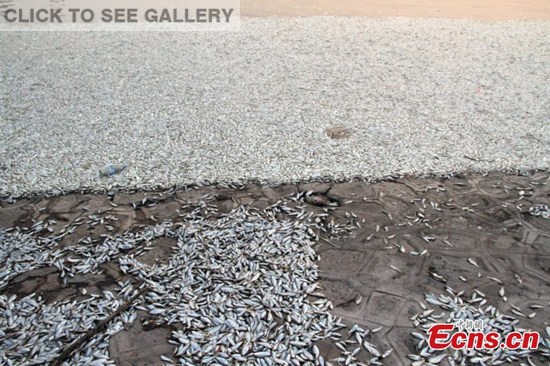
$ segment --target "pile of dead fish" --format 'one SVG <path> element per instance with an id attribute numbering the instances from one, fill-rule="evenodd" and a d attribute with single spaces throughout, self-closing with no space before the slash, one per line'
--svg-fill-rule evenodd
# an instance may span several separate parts
<path id="1" fill-rule="evenodd" d="M 50 238 L 39 237 L 16 230 L 4 229 L 0 228 L 0 266 L 0 291 L 4 288 L 12 278 L 27 271 L 31 270 L 47 263 L 61 253 L 52 249 L 57 245 L 57 241 Z"/>
<path id="2" fill-rule="evenodd" d="M 546 219 L 550 219 L 550 209 L 548 205 L 544 204 L 538 204 L 529 208 L 529 212 L 531 215 L 541 217 Z"/>
<path id="3" fill-rule="evenodd" d="M 87 295 L 84 291 L 79 299 L 49 304 L 34 294 L 21 298 L 0 295 L 0 364 L 13 365 L 52 363 L 59 359 L 65 349 L 126 303 L 127 308 L 110 322 L 106 328 L 85 342 L 63 361 L 65 365 L 95 365 L 112 364 L 108 351 L 109 337 L 136 321 L 136 310 L 146 310 L 156 324 L 180 324 L 179 330 L 173 332 L 170 341 L 175 350 L 171 357 L 163 356 L 163 361 L 171 365 L 239 365 L 296 365 L 365 364 L 380 365 L 393 350 L 379 348 L 371 339 L 371 335 L 381 329 L 363 329 L 354 325 L 346 334 L 343 323 L 330 314 L 331 304 L 323 295 L 317 285 L 317 257 L 312 247 L 318 239 L 317 234 L 332 235 L 349 233 L 354 227 L 354 220 L 339 224 L 328 220 L 328 213 L 313 214 L 300 205 L 301 195 L 292 202 L 284 201 L 260 211 L 246 207 L 240 207 L 228 214 L 221 215 L 204 200 L 181 216 L 181 222 L 166 222 L 132 233 L 115 236 L 103 235 L 100 239 L 82 238 L 74 245 L 61 247 L 56 244 L 83 221 L 74 222 L 55 236 L 42 237 L 43 227 L 36 226 L 25 233 L 17 230 L 0 231 L 2 254 L 0 286 L 5 286 L 16 274 L 49 265 L 58 269 L 63 282 L 77 274 L 101 272 L 103 263 L 117 262 L 121 272 L 132 275 L 148 291 L 129 307 L 127 301 L 137 290 L 128 283 L 119 283 L 117 291 L 106 291 L 99 295 Z M 173 238 L 176 242 L 171 256 L 165 261 L 148 266 L 139 261 L 140 255 L 154 246 L 155 238 Z M 329 340 L 342 352 L 335 360 L 324 360 L 315 343 L 320 340 Z"/>
<path id="4" fill-rule="evenodd" d="M 426 302 L 434 306 L 430 308 L 422 304 L 424 311 L 415 315 L 411 319 L 419 331 L 412 332 L 412 336 L 417 340 L 417 353 L 407 355 L 414 366 L 442 364 L 457 365 L 500 365 L 504 364 L 525 365 L 538 365 L 537 359 L 550 359 L 550 327 L 546 328 L 545 332 L 541 334 L 538 349 L 521 349 L 515 350 L 498 347 L 494 349 L 469 349 L 437 351 L 428 346 L 428 330 L 435 324 L 446 323 L 455 324 L 467 320 L 483 324 L 483 333 L 497 332 L 502 340 L 512 332 L 525 332 L 530 330 L 521 328 L 518 320 L 514 316 L 501 313 L 498 309 L 491 305 L 487 305 L 487 300 L 482 292 L 475 290 L 469 298 L 463 291 L 455 292 L 452 288 L 446 287 L 448 294 L 426 294 Z"/>
<path id="5" fill-rule="evenodd" d="M 1 365 L 34 365 L 53 364 L 57 361 L 65 347 L 78 339 L 84 333 L 95 328 L 98 320 L 106 318 L 118 309 L 136 290 L 129 285 L 120 283 L 119 290 L 114 293 L 106 291 L 101 295 L 92 295 L 80 301 L 65 301 L 58 303 L 48 304 L 41 298 L 33 294 L 17 299 L 15 295 L 8 297 L 0 294 L 0 361 Z M 98 333 L 91 339 L 81 345 L 80 351 L 60 363 L 66 365 L 99 365 L 111 363 L 108 353 L 108 338 L 122 329 L 125 322 L 135 319 L 135 310 L 131 308 L 109 323 L 104 331 Z"/>

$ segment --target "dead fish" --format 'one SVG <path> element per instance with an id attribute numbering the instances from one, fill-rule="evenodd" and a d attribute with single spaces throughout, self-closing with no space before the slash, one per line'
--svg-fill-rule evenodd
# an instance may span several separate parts
<path id="1" fill-rule="evenodd" d="M 467 261 L 471 264 L 478 268 L 479 268 L 479 266 L 474 259 L 470 258 L 468 258 Z"/>
<path id="2" fill-rule="evenodd" d="M 392 265 L 390 265 L 390 268 L 393 269 L 393 270 L 401 273 L 401 270 L 396 267 Z"/>

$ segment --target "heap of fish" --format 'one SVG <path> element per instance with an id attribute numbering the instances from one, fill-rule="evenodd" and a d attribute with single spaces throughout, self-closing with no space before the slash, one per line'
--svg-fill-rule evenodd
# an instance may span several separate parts
<path id="1" fill-rule="evenodd" d="M 98 320 L 106 318 L 115 311 L 136 291 L 128 284 L 121 284 L 119 290 L 114 293 L 106 291 L 101 295 L 91 295 L 83 300 L 64 301 L 60 303 L 47 304 L 42 298 L 33 294 L 16 300 L 15 295 L 8 297 L 0 294 L 0 365 L 40 365 L 51 364 L 57 361 L 63 349 L 72 342 L 76 340 L 84 333 L 95 328 Z M 108 341 L 111 336 L 122 330 L 125 322 L 131 322 L 135 317 L 135 309 L 130 308 L 108 324 L 104 332 L 99 332 L 89 341 L 82 344 L 79 351 L 66 360 L 62 365 L 97 365 L 114 364 L 109 360 L 108 347 Z"/>
<path id="2" fill-rule="evenodd" d="M 331 314 L 332 305 L 317 286 L 317 256 L 313 248 L 320 236 L 347 235 L 360 225 L 354 214 L 346 214 L 347 222 L 334 223 L 328 205 L 315 214 L 302 205 L 309 195 L 303 192 L 297 196 L 283 200 L 261 211 L 243 205 L 228 214 L 220 214 L 206 196 L 196 205 L 185 205 L 179 219 L 117 235 L 102 234 L 99 238 L 82 237 L 72 245 L 59 245 L 63 238 L 75 232 L 77 226 L 86 223 L 92 226 L 102 225 L 110 232 L 107 217 L 90 215 L 88 221 L 79 218 L 60 230 L 51 229 L 55 222 L 38 222 L 29 228 L 0 229 L 0 290 L 4 290 L 12 279 L 22 273 L 46 266 L 57 268 L 63 284 L 76 274 L 100 273 L 107 262 L 115 263 L 122 272 L 132 277 L 131 282 L 117 283 L 111 291 L 87 295 L 85 288 L 77 299 L 50 304 L 34 294 L 20 298 L 0 294 L 0 364 L 21 365 L 60 363 L 64 365 L 113 365 L 109 355 L 109 338 L 140 319 L 137 310 L 145 311 L 156 326 L 176 325 L 169 341 L 174 347 L 173 355 L 160 357 L 168 365 L 381 365 L 393 351 L 374 344 L 372 335 L 382 328 L 365 329 L 355 325 L 345 332 L 346 325 Z M 419 330 L 411 334 L 417 341 L 417 352 L 408 356 L 414 366 L 443 364 L 456 365 L 497 365 L 505 363 L 535 365 L 542 359 L 550 359 L 550 335 L 543 335 L 538 350 L 478 350 L 437 352 L 428 348 L 426 332 L 433 323 L 455 323 L 461 319 L 482 319 L 487 327 L 486 331 L 496 330 L 503 336 L 513 331 L 522 331 L 518 320 L 486 304 L 485 295 L 476 290 L 470 298 L 446 286 L 448 295 L 426 295 L 427 303 L 440 308 L 427 308 L 410 319 Z M 170 258 L 151 265 L 144 264 L 139 257 L 153 247 L 158 238 L 171 238 L 175 242 Z M 330 341 L 341 353 L 338 357 L 325 361 L 316 343 L 321 340 Z M 96 330 L 92 338 L 84 340 L 75 351 L 65 358 L 62 353 L 86 332 Z M 116 314 L 104 329 L 98 330 L 98 323 Z M 522 316 L 520 309 L 513 309 L 514 314 Z"/>
<path id="3" fill-rule="evenodd" d="M 78 244 L 60 248 L 55 245 L 68 233 L 74 232 L 74 225 L 81 225 L 80 220 L 45 240 L 37 234 L 45 229 L 39 224 L 24 232 L 15 229 L 0 231 L 0 242 L 6 257 L 2 262 L 3 286 L 18 273 L 45 266 L 54 266 L 59 270 L 62 281 L 78 273 L 99 273 L 104 263 L 116 260 L 121 271 L 131 275 L 147 290 L 139 299 L 111 321 L 108 327 L 83 344 L 64 361 L 65 365 L 95 365 L 112 364 L 108 352 L 108 338 L 136 320 L 136 310 L 147 311 L 156 324 L 179 324 L 178 330 L 173 332 L 170 341 L 175 350 L 171 357 L 161 357 L 169 365 L 275 365 L 329 365 L 333 364 L 358 365 L 367 364 L 380 365 L 393 350 L 377 347 L 370 339 L 370 335 L 381 329 L 364 329 L 354 325 L 345 335 L 343 322 L 330 314 L 331 304 L 323 295 L 317 285 L 317 256 L 312 247 L 318 239 L 317 231 L 329 236 L 350 233 L 354 221 L 340 224 L 328 221 L 326 212 L 315 215 L 299 205 L 302 195 L 294 198 L 298 203 L 282 201 L 261 211 L 243 206 L 224 216 L 205 201 L 181 216 L 181 222 L 166 221 L 138 232 L 114 236 L 104 235 L 98 243 L 90 238 L 81 238 Z M 0 363 L 19 365 L 56 362 L 66 347 L 122 306 L 138 290 L 129 283 L 120 283 L 117 291 L 85 296 L 78 300 L 49 304 L 34 294 L 20 299 L 0 294 Z M 161 237 L 172 238 L 177 242 L 169 259 L 150 266 L 139 261 L 141 254 L 154 246 L 154 240 Z M 323 339 L 332 341 L 341 351 L 341 357 L 325 361 L 315 343 Z M 369 361 L 359 362 L 359 354 L 364 349 Z M 16 247 L 26 247 L 22 252 Z"/>
<path id="4" fill-rule="evenodd" d="M 464 291 L 457 292 L 446 286 L 447 294 L 425 294 L 426 302 L 437 307 L 429 308 L 422 303 L 423 311 L 410 318 L 419 331 L 412 332 L 412 336 L 417 340 L 417 347 L 418 353 L 407 355 L 414 366 L 442 364 L 455 365 L 500 365 L 504 364 L 525 365 L 543 365 L 538 360 L 550 360 L 550 327 L 546 327 L 546 334 L 540 334 L 538 349 L 520 349 L 516 350 L 498 347 L 494 349 L 471 349 L 436 351 L 428 346 L 428 331 L 433 325 L 443 323 L 457 324 L 461 320 L 476 321 L 483 325 L 483 333 L 497 332 L 503 341 L 511 332 L 525 332 L 533 330 L 520 327 L 519 320 L 511 315 L 501 313 L 498 309 L 491 305 L 487 305 L 485 294 L 478 290 L 474 291 L 470 297 L 466 296 Z"/>

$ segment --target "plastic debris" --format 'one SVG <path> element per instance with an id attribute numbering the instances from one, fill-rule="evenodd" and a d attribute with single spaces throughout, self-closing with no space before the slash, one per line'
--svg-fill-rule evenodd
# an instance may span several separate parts
<path id="1" fill-rule="evenodd" d="M 108 177 L 117 174 L 127 168 L 127 165 L 123 164 L 118 164 L 114 165 L 108 165 L 105 167 L 99 170 L 101 176 Z"/>

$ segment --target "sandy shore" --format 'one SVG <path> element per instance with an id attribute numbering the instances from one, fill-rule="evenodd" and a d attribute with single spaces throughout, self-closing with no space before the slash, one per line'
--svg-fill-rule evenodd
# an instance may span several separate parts
<path id="1" fill-rule="evenodd" d="M 490 21 L 509 20 L 537 20 L 550 19 L 550 1 L 544 0 L 526 0 L 522 1 L 512 0 L 467 0 L 461 1 L 445 0 L 441 1 L 431 0 L 416 0 L 412 1 L 398 0 L 349 0 L 345 1 L 325 0 L 241 0 L 241 14 L 245 16 L 314 16 L 323 15 L 346 16 L 386 17 L 450 18 L 455 19 L 473 19 Z"/>

